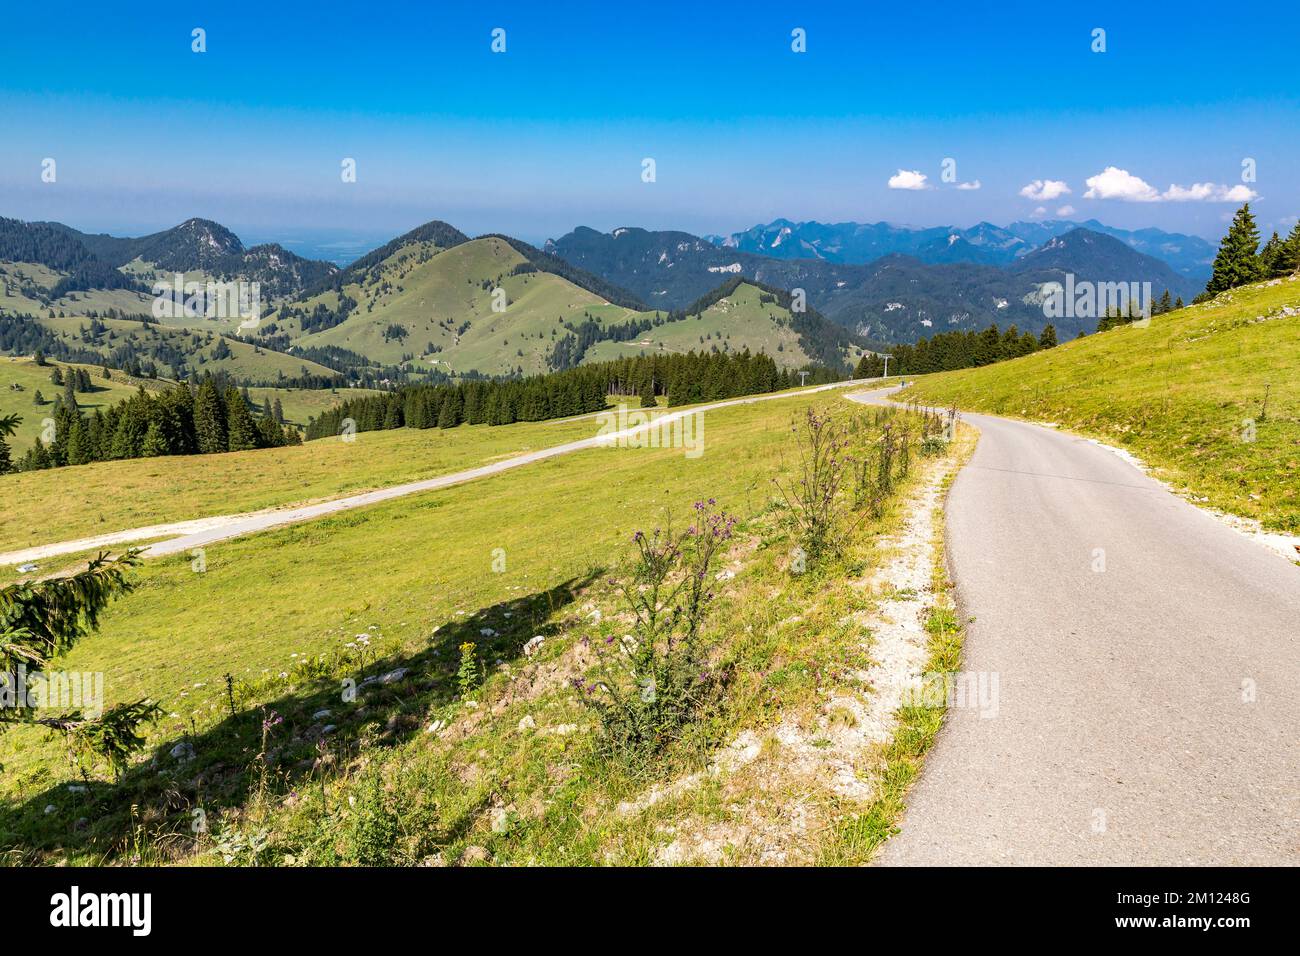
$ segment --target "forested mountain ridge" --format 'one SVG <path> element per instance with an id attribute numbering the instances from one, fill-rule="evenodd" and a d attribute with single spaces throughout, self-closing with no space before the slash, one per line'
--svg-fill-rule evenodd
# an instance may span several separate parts
<path id="1" fill-rule="evenodd" d="M 1037 258 L 1031 253 L 1004 266 L 958 261 L 928 264 L 915 256 L 893 253 L 862 265 L 804 258 L 776 259 L 720 246 L 685 233 L 620 228 L 605 234 L 583 227 L 546 245 L 551 251 L 657 304 L 680 309 L 712 289 L 719 275 L 739 275 L 781 290 L 805 289 L 809 304 L 833 321 L 875 341 L 913 341 L 943 329 L 978 330 L 992 323 L 1014 324 L 1037 335 L 1049 321 L 1042 311 L 1042 285 L 1060 280 L 1063 271 L 1073 272 L 1078 280 L 1101 282 L 1152 282 L 1155 297 L 1168 288 L 1172 295 L 1190 298 L 1200 286 L 1162 263 L 1112 238 L 1079 228 L 1053 240 L 1052 254 Z M 1080 321 L 1076 327 L 1057 321 L 1063 335 L 1092 330 L 1096 320 Z M 997 237 L 984 234 L 980 240 L 991 244 Z"/>

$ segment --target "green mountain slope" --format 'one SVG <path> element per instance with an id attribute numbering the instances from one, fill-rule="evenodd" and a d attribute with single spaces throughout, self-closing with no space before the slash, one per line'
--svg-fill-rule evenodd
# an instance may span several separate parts
<path id="1" fill-rule="evenodd" d="M 152 365 L 158 375 L 173 378 L 187 378 L 191 373 L 201 375 L 206 371 L 227 373 L 237 380 L 269 384 L 306 375 L 325 378 L 336 378 L 337 372 L 318 363 L 220 334 L 214 330 L 187 330 L 123 319 L 88 320 L 80 315 L 37 319 L 39 325 L 72 350 L 95 353 L 117 368 Z"/>
<path id="2" fill-rule="evenodd" d="M 85 370 L 91 378 L 91 391 L 76 393 L 78 407 L 88 415 L 131 397 L 139 386 L 157 390 L 169 383 L 157 380 L 133 379 L 118 371 L 112 379 L 104 379 L 101 367 L 48 360 L 45 366 L 39 366 L 32 357 L 0 356 L 0 415 L 17 414 L 23 419 L 9 443 L 16 459 L 32 446 L 44 427 L 44 420 L 52 417 L 54 399 L 63 395 L 64 388 L 52 382 L 52 373 L 57 368 L 62 375 L 73 369 Z M 43 400 L 42 404 L 35 403 L 38 393 Z"/>
<path id="3" fill-rule="evenodd" d="M 1300 359 L 1300 276 L 1235 289 L 1203 304 L 1156 316 L 1148 327 L 1122 326 L 1009 362 L 926 377 L 904 393 L 920 401 L 1052 422 L 1130 449 L 1163 477 L 1214 507 L 1263 521 L 1266 526 L 1294 533 L 1300 530 Z"/>
<path id="4" fill-rule="evenodd" d="M 586 312 L 619 322 L 633 311 L 616 306 L 558 276 L 538 271 L 503 238 L 492 237 L 463 242 L 445 249 L 425 239 L 402 245 L 378 262 L 350 272 L 350 282 L 278 309 L 263 326 L 264 335 L 286 334 L 295 345 L 343 347 L 388 365 L 411 359 L 418 367 L 461 374 L 473 371 L 488 375 L 544 371 L 556 340 L 565 333 L 564 320 L 580 322 Z"/>
<path id="5" fill-rule="evenodd" d="M 765 351 L 784 367 L 797 368 L 814 361 L 844 364 L 854 362 L 860 351 L 856 338 L 813 313 L 792 316 L 785 293 L 732 279 L 684 314 L 645 310 L 633 296 L 550 255 L 509 237 L 492 235 L 471 240 L 439 222 L 402 237 L 356 263 L 314 294 L 282 305 L 264 321 L 258 333 L 279 346 L 344 348 L 383 364 L 456 375 L 531 374 L 648 351 Z"/>

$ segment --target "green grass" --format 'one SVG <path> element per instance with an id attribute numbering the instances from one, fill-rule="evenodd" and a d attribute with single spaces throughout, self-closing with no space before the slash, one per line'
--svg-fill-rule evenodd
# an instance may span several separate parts
<path id="1" fill-rule="evenodd" d="M 1266 527 L 1292 533 L 1300 531 L 1300 305 L 1300 277 L 1232 290 L 1207 303 L 1152 318 L 1149 328 L 1127 326 L 1062 344 L 1055 349 L 987 367 L 923 377 L 904 394 L 909 399 L 1054 423 L 1130 450 L 1154 469 L 1156 474 L 1210 506 L 1261 521 Z"/>
<path id="2" fill-rule="evenodd" d="M 495 459 L 594 435 L 597 429 L 590 419 L 566 422 L 523 423 L 506 426 L 463 426 L 454 429 L 400 430 L 360 433 L 353 442 L 327 438 L 297 446 L 204 456 L 178 456 L 97 463 L 38 472 L 0 476 L 0 491 L 7 501 L 22 501 L 24 507 L 0 509 L 0 552 L 162 523 L 313 501 L 436 476 L 486 463 Z"/>
<path id="3" fill-rule="evenodd" d="M 788 713 L 812 713 L 866 663 L 850 617 L 872 606 L 871 592 L 847 583 L 873 566 L 877 536 L 897 527 L 896 512 L 863 526 L 842 558 L 802 576 L 784 570 L 794 540 L 770 482 L 796 466 L 789 421 L 810 399 L 802 398 L 708 412 L 707 452 L 694 460 L 673 449 L 596 448 L 476 482 L 210 547 L 200 574 L 185 556 L 148 563 L 136 575 L 138 590 L 112 605 L 99 630 L 59 662 L 67 670 L 103 671 L 109 703 L 150 694 L 169 714 L 153 732 L 159 763 L 138 763 L 117 788 L 93 779 L 84 795 L 59 785 L 71 775 L 57 742 L 21 729 L 0 738 L 7 801 L 0 809 L 0 849 L 12 847 L 15 859 L 163 862 L 199 855 L 201 861 L 255 862 L 229 838 L 266 832 L 270 848 L 261 863 L 465 862 L 480 850 L 495 863 L 642 863 L 671 839 L 660 827 L 677 811 L 671 801 L 640 814 L 620 814 L 617 803 L 686 772 L 744 728 L 761 731 Z M 620 570 L 633 530 L 687 521 L 691 502 L 710 496 L 743 520 L 735 543 L 708 632 L 716 664 L 734 675 L 725 707 L 695 727 L 694 743 L 641 772 L 592 761 L 591 720 L 567 682 L 590 667 L 589 650 L 625 632 L 617 600 L 605 577 Z M 461 642 L 471 642 L 487 673 L 473 709 L 457 700 L 455 675 Z M 389 685 L 368 685 L 354 705 L 339 701 L 343 677 L 407 669 Z M 707 784 L 687 799 L 692 817 L 723 812 L 735 796 Z M 822 847 L 840 837 L 828 824 L 807 850 L 861 861 L 855 850 Z M 187 739 L 199 755 L 192 764 L 177 764 L 168 751 Z M 520 647 L 536 633 L 548 637 L 536 659 L 523 658 Z M 868 414 L 835 396 L 814 399 L 845 414 Z M 222 674 L 237 677 L 234 713 L 229 711 Z M 209 829 L 192 838 L 194 808 L 204 809 Z M 425 732 L 436 719 L 451 722 L 447 736 Z M 263 734 L 262 719 L 273 712 L 285 720 Z M 345 647 L 370 634 L 375 652 Z M 836 809 L 821 800 L 816 815 Z M 748 798 L 764 797 L 760 781 Z"/>
<path id="4" fill-rule="evenodd" d="M 380 394 L 378 390 L 358 388 L 306 389 L 250 387 L 249 394 L 260 410 L 264 398 L 273 404 L 279 398 L 286 421 L 300 427 L 305 427 L 309 420 L 351 398 Z"/>
<path id="5" fill-rule="evenodd" d="M 601 342 L 589 349 L 585 360 L 600 361 L 658 351 L 684 353 L 690 351 L 740 351 L 746 347 L 752 352 L 764 351 L 782 366 L 796 368 L 808 364 L 810 359 L 800 345 L 797 333 L 789 327 L 790 313 L 774 302 L 765 303 L 760 300 L 762 290 L 743 283 L 734 293 L 695 316 L 656 327 L 631 342 Z"/>
<path id="6" fill-rule="evenodd" d="M 54 366 L 64 370 L 71 368 L 85 369 L 91 377 L 93 392 L 77 394 L 78 407 L 88 415 L 130 397 L 144 380 L 130 380 L 121 372 L 116 372 L 113 380 L 104 380 L 100 366 L 70 364 L 48 360 L 46 367 L 38 366 L 33 358 L 0 356 L 0 415 L 19 414 L 23 421 L 9 443 L 15 460 L 32 446 L 44 428 L 43 421 L 53 414 L 53 400 L 63 394 L 63 387 L 52 383 L 51 376 Z M 38 390 L 46 403 L 38 406 L 33 401 Z M 146 387 L 157 388 L 161 383 L 149 382 Z"/>

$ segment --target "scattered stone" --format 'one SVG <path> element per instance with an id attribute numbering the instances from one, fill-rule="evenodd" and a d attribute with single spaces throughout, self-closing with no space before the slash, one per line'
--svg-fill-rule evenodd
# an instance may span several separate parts
<path id="1" fill-rule="evenodd" d="M 176 760 L 182 762 L 188 761 L 195 758 L 195 751 L 193 745 L 186 740 L 174 746 L 169 752 L 171 757 Z"/>
<path id="2" fill-rule="evenodd" d="M 67 788 L 68 792 L 73 793 L 85 793 L 89 790 L 85 785 L 69 784 Z"/>
<path id="3" fill-rule="evenodd" d="M 319 720 L 331 716 L 331 711 L 328 709 L 321 709 L 312 715 L 313 720 Z"/>
<path id="4" fill-rule="evenodd" d="M 488 850 L 481 846 L 473 845 L 466 848 L 461 857 L 459 862 L 463 866 L 486 862 L 490 860 L 491 856 Z"/>
<path id="5" fill-rule="evenodd" d="M 335 724 L 326 724 L 322 729 L 322 734 L 328 734 L 332 732 L 337 729 Z"/>
<path id="6" fill-rule="evenodd" d="M 517 729 L 521 732 L 537 728 L 535 720 L 531 714 L 525 716 L 519 721 Z"/>
<path id="7" fill-rule="evenodd" d="M 523 651 L 526 657 L 531 657 L 540 649 L 545 639 L 543 635 L 536 635 L 524 644 Z"/>
<path id="8" fill-rule="evenodd" d="M 444 729 L 447 725 L 445 721 L 441 719 L 439 719 L 430 724 L 426 730 L 427 733 L 436 733 Z"/>

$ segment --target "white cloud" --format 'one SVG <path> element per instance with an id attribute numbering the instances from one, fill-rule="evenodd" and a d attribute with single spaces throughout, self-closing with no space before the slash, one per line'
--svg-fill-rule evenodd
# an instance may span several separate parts
<path id="1" fill-rule="evenodd" d="M 1162 193 L 1140 178 L 1114 166 L 1109 166 L 1103 172 L 1085 180 L 1090 189 L 1083 195 L 1091 199 L 1113 199 L 1132 202 L 1245 202 L 1258 198 L 1258 193 L 1243 184 L 1232 186 L 1207 182 L 1183 186 L 1173 183 Z"/>
<path id="2" fill-rule="evenodd" d="M 899 169 L 897 173 L 889 178 L 887 186 L 891 189 L 922 190 L 930 188 L 927 184 L 927 176 L 919 171 L 910 171 Z"/>
<path id="3" fill-rule="evenodd" d="M 1064 195 L 1070 195 L 1072 191 L 1065 181 L 1059 181 L 1036 179 L 1025 186 L 1020 190 L 1019 195 L 1035 201 L 1043 202 L 1057 199 Z"/>
<path id="4" fill-rule="evenodd" d="M 971 182 L 964 182 L 956 184 L 956 188 L 963 191 L 978 190 L 982 188 L 982 184 L 980 180 L 977 179 Z"/>
<path id="5" fill-rule="evenodd" d="M 1071 205 L 1067 204 L 1057 208 L 1056 215 L 1059 217 L 1067 217 L 1074 214 L 1077 210 Z"/>
<path id="6" fill-rule="evenodd" d="M 1228 189 L 1218 197 L 1218 201 L 1235 202 L 1245 202 L 1258 198 L 1259 194 L 1255 191 L 1242 184 L 1238 184 Z"/>
<path id="7" fill-rule="evenodd" d="M 1032 214 L 1035 217 L 1041 217 L 1046 215 L 1048 211 L 1044 206 L 1040 206 L 1035 208 Z"/>
<path id="8" fill-rule="evenodd" d="M 1114 166 L 1107 166 L 1103 172 L 1087 179 L 1086 184 L 1089 188 L 1084 197 L 1092 199 L 1114 199 L 1133 202 L 1156 202 L 1160 200 L 1160 194 L 1151 186 L 1142 179 Z"/>

